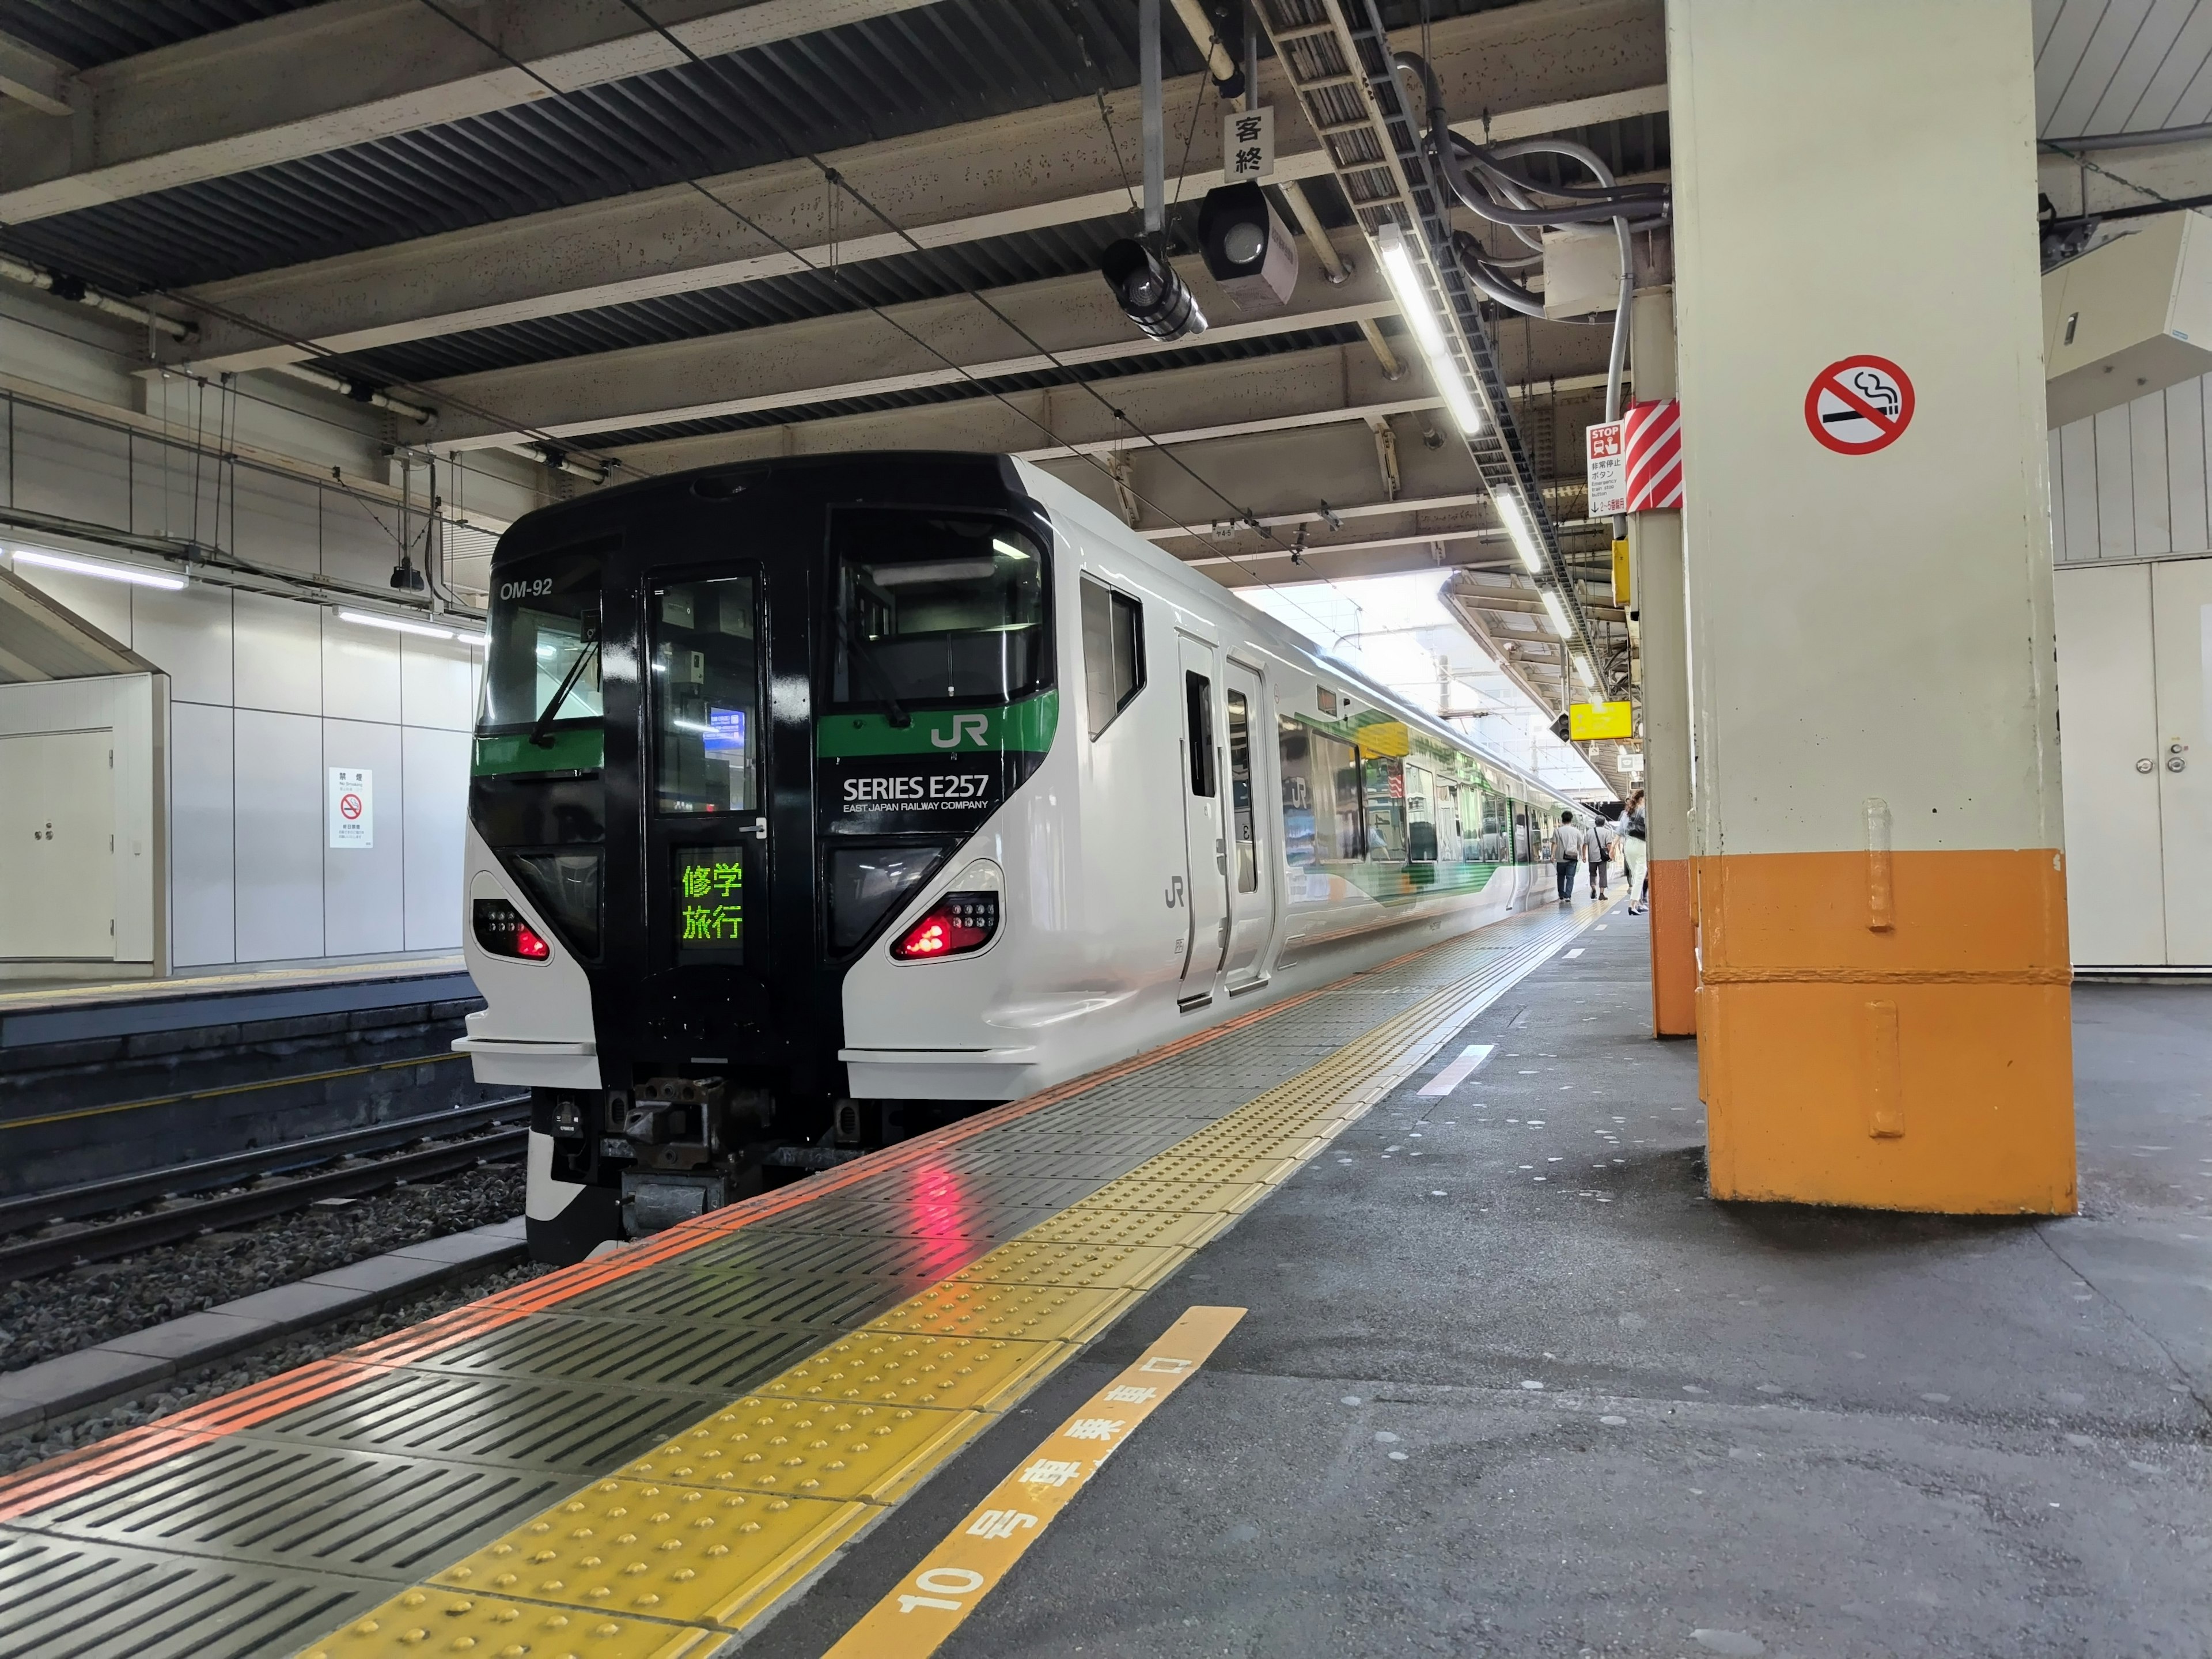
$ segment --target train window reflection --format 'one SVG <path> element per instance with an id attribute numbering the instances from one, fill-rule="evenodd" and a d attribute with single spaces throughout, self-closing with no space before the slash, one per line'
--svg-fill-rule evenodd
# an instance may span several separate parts
<path id="1" fill-rule="evenodd" d="M 657 809 L 665 813 L 745 812 L 758 809 L 758 672 L 753 581 L 749 576 L 672 584 L 654 591 L 652 605 L 652 695 L 655 726 Z"/>
<path id="2" fill-rule="evenodd" d="M 600 556 L 596 548 L 568 550 L 505 565 L 495 573 L 489 623 L 489 655 L 479 714 L 479 731 L 485 735 L 532 731 L 536 726 L 599 720 L 602 714 L 598 646 L 601 617 Z"/>
<path id="3" fill-rule="evenodd" d="M 1048 672 L 1045 558 L 1033 538 L 1005 520 L 891 511 L 855 510 L 837 514 L 833 532 L 836 611 L 833 641 L 832 698 L 838 705 L 900 708 L 908 703 L 951 701 L 1008 702 L 1042 689 Z"/>
<path id="4" fill-rule="evenodd" d="M 1258 884 L 1249 708 L 1247 693 L 1232 688 L 1226 694 L 1231 814 L 1236 860 L 1236 890 L 1245 893 L 1256 892 Z"/>

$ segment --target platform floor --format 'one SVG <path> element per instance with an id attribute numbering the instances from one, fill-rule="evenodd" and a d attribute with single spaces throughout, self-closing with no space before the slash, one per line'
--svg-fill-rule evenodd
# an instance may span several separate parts
<path id="1" fill-rule="evenodd" d="M 1215 1352 L 1125 1440 L 939 1651 L 983 1654 L 2199 1654 L 2211 1632 L 2212 991 L 2089 987 L 2078 1001 L 2084 1216 L 2061 1222 L 1963 1222 L 1712 1205 L 1702 1197 L 1692 1051 L 1650 1041 L 1642 921 L 1584 907 L 1512 919 L 1097 1081 L 995 1113 L 0 1483 L 0 1656 L 442 1653 L 821 1654 L 902 1584 L 976 1506 L 1194 1304 L 1247 1310 Z M 1447 1095 L 1419 1091 L 1482 1044 L 1490 1055 Z"/>

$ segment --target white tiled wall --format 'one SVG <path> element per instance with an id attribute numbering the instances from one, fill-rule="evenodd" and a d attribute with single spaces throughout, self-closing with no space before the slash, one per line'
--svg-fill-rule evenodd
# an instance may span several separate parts
<path id="1" fill-rule="evenodd" d="M 171 943 L 175 966 L 457 948 L 470 741 L 481 653 L 464 646 L 349 624 L 314 604 L 200 585 L 173 593 L 22 567 L 18 573 L 171 676 Z M 367 850 L 332 850 L 326 846 L 326 768 L 365 767 L 374 773 L 374 845 Z"/>
<path id="2" fill-rule="evenodd" d="M 2050 433 L 2049 464 L 2051 521 L 2055 556 L 2060 562 L 2203 553 L 2212 550 L 2212 465 L 2208 465 L 2212 375 L 2145 396 Z"/>

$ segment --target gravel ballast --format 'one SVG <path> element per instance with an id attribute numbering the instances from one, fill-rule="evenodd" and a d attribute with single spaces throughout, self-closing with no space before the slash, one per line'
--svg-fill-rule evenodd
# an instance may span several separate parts
<path id="1" fill-rule="evenodd" d="M 314 1206 L 237 1229 L 0 1286 L 0 1373 L 9 1372 L 261 1291 L 293 1283 L 388 1252 L 511 1218 L 525 1208 L 525 1175 L 520 1164 L 483 1166 L 437 1182 L 402 1186 L 349 1202 Z M 480 1281 L 453 1297 L 462 1302 L 484 1292 Z M 399 1320 L 404 1310 L 376 1317 Z"/>

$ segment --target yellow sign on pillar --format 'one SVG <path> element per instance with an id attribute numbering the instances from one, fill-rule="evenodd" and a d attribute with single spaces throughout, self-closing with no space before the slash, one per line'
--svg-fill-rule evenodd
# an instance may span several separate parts
<path id="1" fill-rule="evenodd" d="M 1592 703 L 1577 703 L 1570 705 L 1570 739 L 1576 741 L 1609 738 L 1627 738 L 1632 735 L 1632 704 L 1627 701 Z"/>
<path id="2" fill-rule="evenodd" d="M 1632 607 L 1634 604 L 1630 541 L 1624 537 L 1612 543 L 1612 577 L 1613 604 L 1624 607 Z"/>

